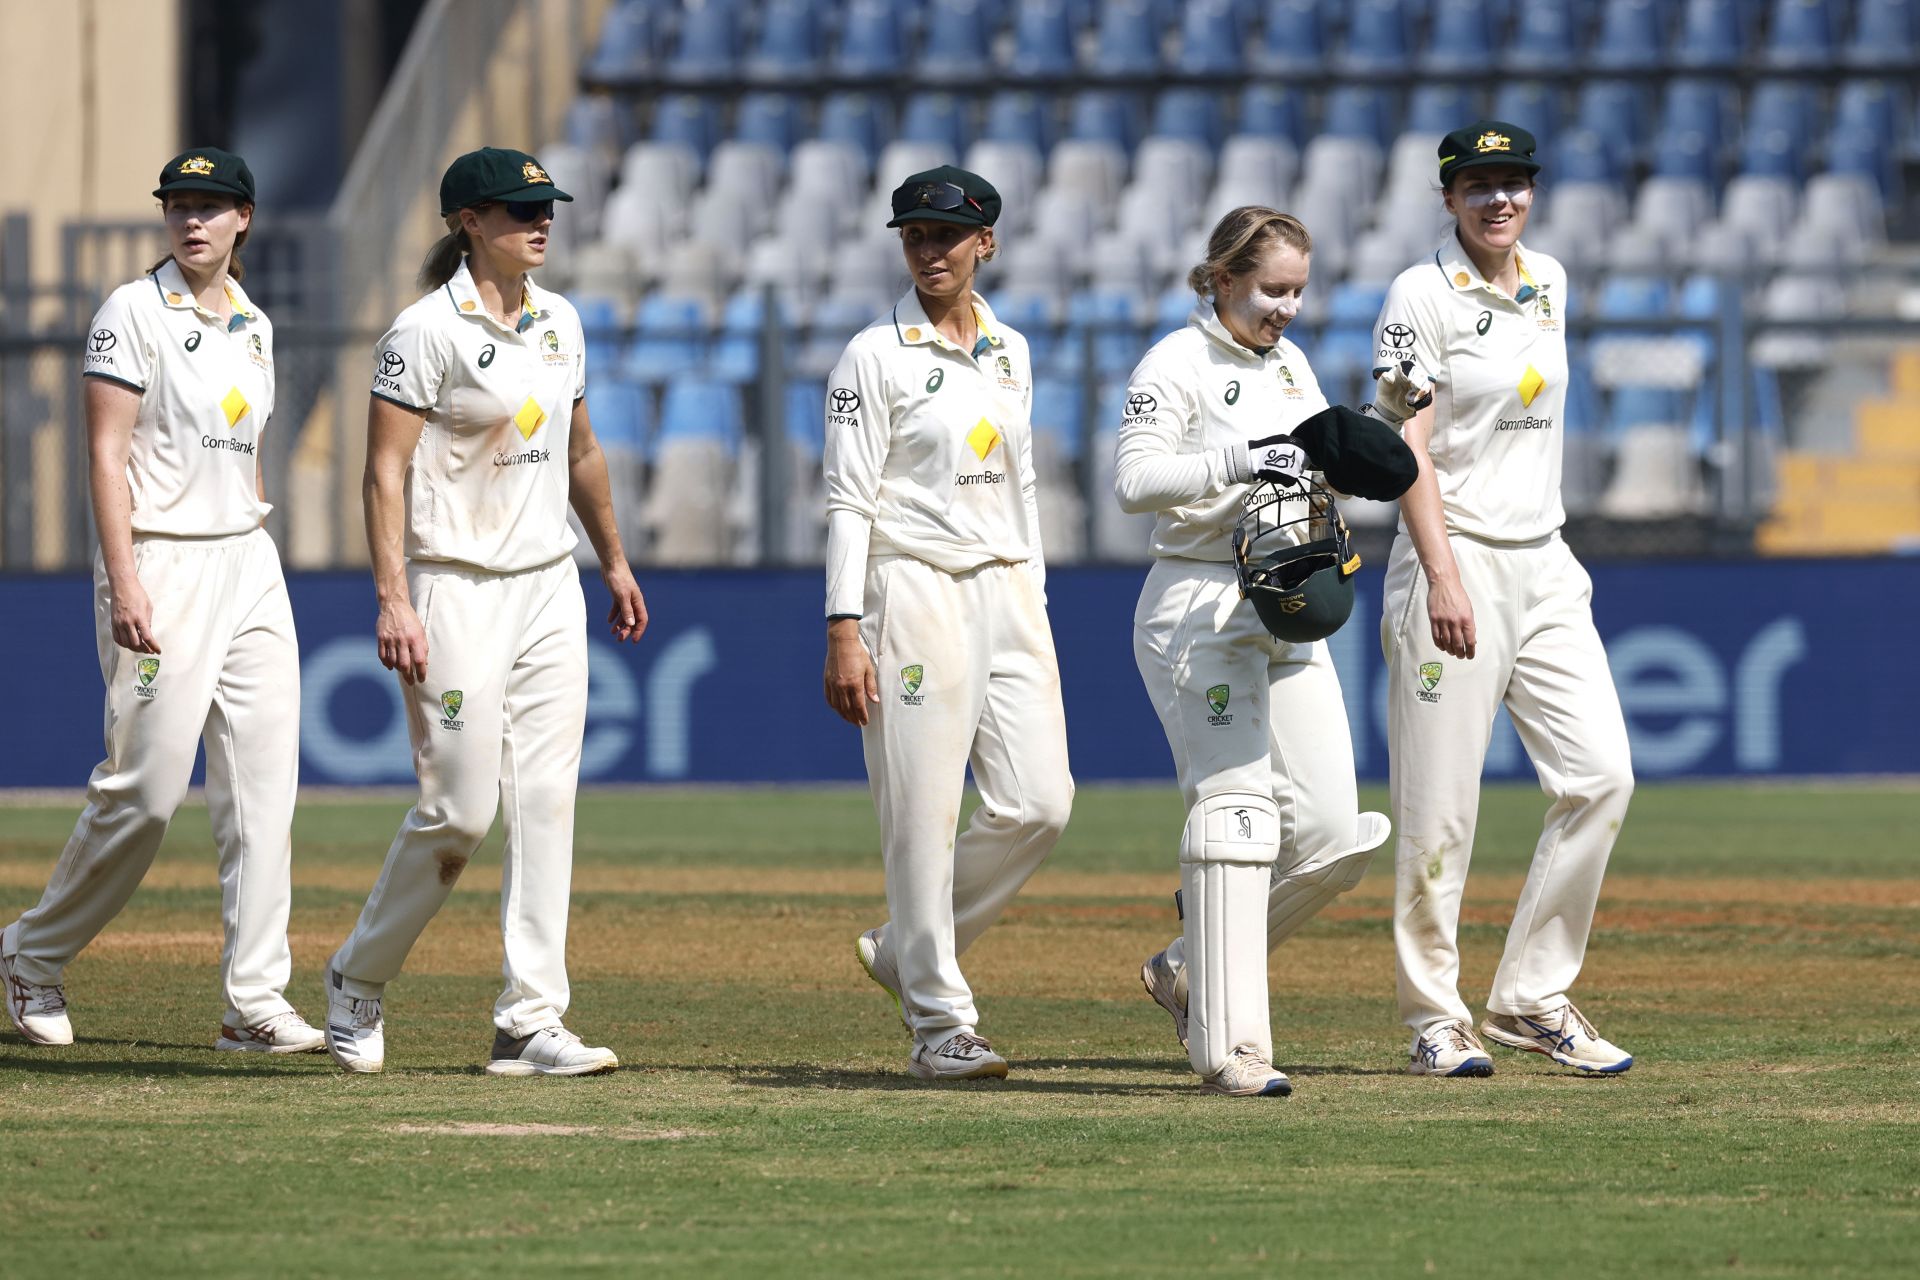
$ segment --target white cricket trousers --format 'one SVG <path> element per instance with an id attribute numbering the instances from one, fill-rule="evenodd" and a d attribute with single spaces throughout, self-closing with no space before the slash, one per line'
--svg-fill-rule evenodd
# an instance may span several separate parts
<path id="1" fill-rule="evenodd" d="M 880 825 L 889 916 L 880 941 L 899 973 L 903 1012 L 917 1039 L 934 1048 L 958 1031 L 975 1031 L 979 1014 L 957 959 L 991 925 L 1050 852 L 1068 821 L 1073 793 L 1057 664 L 1046 612 L 1029 566 L 997 562 L 954 575 L 909 555 L 872 556 L 867 571 L 862 636 L 876 667 L 879 698 L 862 733 L 865 760 Z M 966 829 L 955 837 L 969 762 L 981 800 Z"/>
<path id="2" fill-rule="evenodd" d="M 289 980 L 290 830 L 297 788 L 300 709 L 299 657 L 293 618 L 276 547 L 263 528 L 239 535 L 198 539 L 137 535 L 132 546 L 137 577 L 150 600 L 158 656 L 137 654 L 113 643 L 111 603 L 103 560 L 95 553 L 95 639 L 107 692 L 104 722 L 106 756 L 88 779 L 88 800 L 39 903 L 6 930 L 1 942 L 24 981 L 40 985 L 60 984 L 64 968 L 126 905 L 152 863 L 172 816 L 186 794 L 199 743 L 206 747 L 206 796 L 218 858 L 224 936 L 220 972 L 228 1026 L 255 1026 L 292 1008 L 282 994 Z"/>
<path id="3" fill-rule="evenodd" d="M 1149 571 L 1136 608 L 1133 637 L 1136 663 L 1167 737 L 1184 803 L 1190 811 L 1207 798 L 1229 794 L 1271 796 L 1278 814 L 1278 860 L 1249 872 L 1231 890 L 1247 899 L 1228 905 L 1242 917 L 1234 923 L 1253 934 L 1251 947 L 1238 938 L 1208 951 L 1228 961 L 1244 958 L 1246 971 L 1214 976 L 1189 969 L 1190 1010 L 1214 1010 L 1234 1023 L 1218 1038 L 1227 1051 L 1244 1042 L 1271 1056 L 1265 957 L 1340 890 L 1320 883 L 1320 870 L 1356 849 L 1358 819 L 1352 744 L 1339 680 L 1325 644 L 1282 642 L 1266 630 L 1252 604 L 1241 599 L 1233 565 L 1164 556 Z M 1199 958 L 1187 949 L 1199 922 L 1190 900 L 1186 934 L 1167 947 L 1167 961 L 1177 972 Z M 1204 1076 L 1218 1071 L 1225 1061 L 1198 1035 L 1189 1038 L 1195 1070 Z"/>
<path id="4" fill-rule="evenodd" d="M 571 998 L 565 963 L 576 794 L 589 680 L 585 606 L 576 566 L 569 556 L 537 569 L 501 574 L 445 563 L 408 563 L 410 593 L 428 640 L 427 680 L 411 686 L 402 683 L 421 796 L 402 823 L 357 924 L 331 961 L 347 995 L 376 998 L 401 971 L 407 955 L 503 809 L 505 840 L 501 894 L 505 987 L 494 1008 L 494 1025 L 515 1038 L 561 1023 Z"/>
<path id="5" fill-rule="evenodd" d="M 1405 1022 L 1418 1032 L 1444 1020 L 1472 1020 L 1458 992 L 1457 921 L 1474 840 L 1483 766 L 1496 710 L 1503 702 L 1551 801 L 1488 1000 L 1489 1012 L 1520 1015 L 1545 1013 L 1564 1001 L 1581 968 L 1608 858 L 1627 810 L 1633 784 L 1628 737 L 1604 649 L 1591 618 L 1591 578 L 1557 533 L 1523 544 L 1494 544 L 1456 533 L 1448 537 L 1476 622 L 1476 657 L 1460 661 L 1436 649 L 1427 613 L 1428 585 L 1409 537 L 1398 536 L 1389 562 L 1382 629 L 1387 666 L 1392 821 L 1397 835 L 1395 925 L 1399 1005 Z"/>

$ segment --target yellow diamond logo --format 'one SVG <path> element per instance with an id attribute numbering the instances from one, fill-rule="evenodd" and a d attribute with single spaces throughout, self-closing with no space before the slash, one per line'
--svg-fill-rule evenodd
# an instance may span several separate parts
<path id="1" fill-rule="evenodd" d="M 231 429 L 250 409 L 250 405 L 239 389 L 235 387 L 230 390 L 220 403 L 228 424 Z"/>
<path id="2" fill-rule="evenodd" d="M 530 395 L 512 420 L 524 439 L 529 439 L 547 421 L 547 415 Z"/>
<path id="3" fill-rule="evenodd" d="M 1000 434 L 991 422 L 983 416 L 967 435 L 966 441 L 982 461 L 1002 440 Z"/>
<path id="4" fill-rule="evenodd" d="M 1546 380 L 1530 363 L 1517 387 L 1524 406 L 1529 407 L 1540 392 L 1546 385 Z"/>

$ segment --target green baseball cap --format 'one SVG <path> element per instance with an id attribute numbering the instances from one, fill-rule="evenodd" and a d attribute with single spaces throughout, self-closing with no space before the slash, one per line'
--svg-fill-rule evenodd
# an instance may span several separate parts
<path id="1" fill-rule="evenodd" d="M 1494 120 L 1481 120 L 1445 135 L 1438 148 L 1440 184 L 1448 186 L 1453 175 L 1467 168 L 1500 165 L 1520 168 L 1529 174 L 1537 173 L 1543 167 L 1533 157 L 1537 141 L 1529 131 L 1512 124 Z"/>
<path id="2" fill-rule="evenodd" d="M 255 180 L 244 160 L 238 155 L 219 148 L 204 147 L 190 149 L 170 160 L 161 171 L 158 185 L 152 194 L 162 200 L 168 192 L 190 190 L 218 192 L 249 203 L 255 200 Z"/>
<path id="3" fill-rule="evenodd" d="M 544 167 L 530 154 L 512 149 L 486 147 L 459 156 L 448 168 L 440 183 L 440 204 L 443 217 L 458 210 L 497 201 L 572 201 L 571 195 L 556 187 Z"/>
<path id="4" fill-rule="evenodd" d="M 907 221 L 920 220 L 940 221 L 976 227 L 992 227 L 997 220 L 1002 206 L 1000 194 L 985 178 L 956 166 L 945 165 L 910 175 L 891 195 L 893 217 L 885 226 L 895 229 Z"/>

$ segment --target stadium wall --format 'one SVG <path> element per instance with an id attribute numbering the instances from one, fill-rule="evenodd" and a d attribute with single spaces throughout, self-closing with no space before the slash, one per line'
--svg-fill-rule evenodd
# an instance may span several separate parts
<path id="1" fill-rule="evenodd" d="M 1920 774 L 1920 683 L 1911 675 L 1913 623 L 1920 618 L 1920 558 L 1818 562 L 1610 563 L 1592 565 L 1598 618 L 1626 711 L 1641 779 L 1713 776 Z M 648 572 L 644 581 L 653 621 L 642 645 L 615 646 L 596 627 L 583 775 L 590 782 L 803 782 L 862 778 L 858 734 L 832 716 L 821 698 L 820 580 L 817 570 L 716 572 Z M 63 575 L 0 579 L 0 669 L 9 674 L 7 733 L 0 740 L 0 786 L 78 786 L 101 755 L 100 700 L 87 579 Z M 391 784 L 411 781 L 406 731 L 394 678 L 379 667 L 372 639 L 373 596 L 361 573 L 296 574 L 289 580 L 302 645 L 302 778 L 308 784 Z M 1129 633 L 1140 568 L 1060 569 L 1049 574 L 1050 608 L 1063 670 L 1074 772 L 1082 780 L 1170 780 L 1171 758 L 1133 666 Z M 1333 639 L 1363 777 L 1385 778 L 1385 689 L 1377 636 L 1380 574 L 1369 567 L 1353 623 Z M 1501 778 L 1531 776 L 1516 738 L 1504 723 L 1496 727 L 1486 773 Z M 604 617 L 606 601 L 596 575 L 586 574 L 590 618 Z M 883 697 L 896 693 L 897 671 L 881 671 Z"/>

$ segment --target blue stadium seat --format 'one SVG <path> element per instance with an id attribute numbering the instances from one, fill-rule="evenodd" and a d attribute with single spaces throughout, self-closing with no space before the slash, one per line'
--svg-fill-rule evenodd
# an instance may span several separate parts
<path id="1" fill-rule="evenodd" d="M 1855 10 L 1854 33 L 1846 48 L 1846 61 L 1857 66 L 1882 67 L 1911 66 L 1916 60 L 1915 33 L 1916 20 L 1912 0 L 1858 0 Z"/>
<path id="2" fill-rule="evenodd" d="M 1508 70 L 1534 74 L 1547 74 L 1578 62 L 1582 43 L 1582 32 L 1575 27 L 1573 0 L 1531 0 L 1521 6 L 1513 34 L 1505 50 L 1502 61 Z"/>
<path id="3" fill-rule="evenodd" d="M 719 138 L 719 104 L 715 99 L 693 94 L 680 94 L 659 100 L 655 106 L 651 140 L 683 146 L 690 150 L 704 162 Z"/>
<path id="4" fill-rule="evenodd" d="M 1335 326 L 1364 328 L 1370 332 L 1386 301 L 1387 286 L 1344 282 L 1335 286 L 1327 297 L 1326 318 L 1329 324 Z"/>
<path id="5" fill-rule="evenodd" d="M 1581 89 L 1576 119 L 1579 125 L 1596 133 L 1607 145 L 1610 162 L 1616 172 L 1627 173 L 1645 147 L 1651 134 L 1650 89 L 1644 84 L 1621 80 L 1590 80 Z"/>
<path id="6" fill-rule="evenodd" d="M 1683 285 L 1675 306 L 1677 314 L 1689 320 L 1717 322 L 1721 317 L 1729 290 L 1719 277 L 1706 273 L 1697 273 L 1688 277 Z"/>
<path id="7" fill-rule="evenodd" d="M 1183 278 L 1161 293 L 1155 301 L 1152 332 L 1149 338 L 1149 344 L 1183 328 L 1197 301 L 1196 295 Z"/>
<path id="8" fill-rule="evenodd" d="M 1136 76 L 1150 74 L 1160 69 L 1159 30 L 1152 7 L 1146 0 L 1108 0 L 1101 6 L 1091 70 L 1107 76 Z"/>
<path id="9" fill-rule="evenodd" d="M 611 156 L 621 154 L 633 139 L 629 136 L 631 115 L 611 98 L 582 94 L 571 103 L 564 118 L 563 137 L 569 145 Z"/>
<path id="10" fill-rule="evenodd" d="M 1612 184 L 1618 181 L 1621 171 L 1614 158 L 1613 151 L 1602 136 L 1589 128 L 1575 128 L 1560 137 L 1554 159 L 1553 177 L 1556 182 L 1586 182 Z"/>
<path id="11" fill-rule="evenodd" d="M 1294 338 L 1309 354 L 1315 374 L 1327 399 L 1332 403 L 1363 404 L 1371 399 L 1371 372 L 1376 350 L 1372 330 L 1375 317 L 1368 317 L 1364 323 L 1329 324 L 1310 346 L 1298 338 Z"/>
<path id="12" fill-rule="evenodd" d="M 986 120 L 981 136 L 985 140 L 1030 144 L 1044 156 L 1051 148 L 1054 136 L 1050 99 L 1035 93 L 1003 90 L 994 94 L 988 104 Z"/>
<path id="13" fill-rule="evenodd" d="M 1068 322 L 1063 339 L 1070 359 L 1075 349 L 1084 349 L 1084 334 L 1091 333 L 1095 371 L 1103 377 L 1123 377 L 1132 370 L 1145 350 L 1136 318 L 1138 299 L 1131 291 L 1107 288 L 1095 288 L 1076 293 L 1068 303 Z"/>
<path id="14" fill-rule="evenodd" d="M 1677 64 L 1688 67 L 1734 68 L 1740 64 L 1744 55 L 1744 22 L 1741 0 L 1687 0 L 1681 35 L 1674 59 Z"/>
<path id="15" fill-rule="evenodd" d="M 1385 150 L 1396 136 L 1395 117 L 1387 90 L 1343 84 L 1328 95 L 1321 130 L 1322 135 L 1367 138 Z"/>
<path id="16" fill-rule="evenodd" d="M 1084 400 L 1082 379 L 1037 374 L 1034 379 L 1031 420 L 1037 438 L 1043 436 L 1054 440 L 1059 454 L 1068 460 L 1077 460 L 1082 451 Z"/>
<path id="17" fill-rule="evenodd" d="M 1135 96 L 1120 91 L 1104 90 L 1089 90 L 1076 95 L 1073 104 L 1069 135 L 1074 138 L 1110 142 L 1129 154 L 1142 134 L 1140 104 Z"/>
<path id="18" fill-rule="evenodd" d="M 849 144 L 862 154 L 870 169 L 882 147 L 892 140 L 888 102 L 880 96 L 861 92 L 837 93 L 827 98 L 821 108 L 817 136 L 822 140 Z"/>
<path id="19" fill-rule="evenodd" d="M 852 77 L 879 77 L 897 74 L 905 62 L 900 8 L 886 0 L 849 0 L 844 12 L 840 42 L 831 64 L 837 73 Z"/>
<path id="20" fill-rule="evenodd" d="M 1859 174 L 1874 180 L 1883 198 L 1891 204 L 1900 187 L 1897 157 L 1880 146 L 1877 139 L 1864 128 L 1840 123 L 1829 134 L 1826 150 L 1826 172 Z"/>
<path id="21" fill-rule="evenodd" d="M 652 73 L 654 69 L 656 35 L 653 8 L 646 0 L 626 0 L 607 13 L 603 21 L 598 42 L 584 68 L 585 75 L 592 80 L 611 81 L 636 80 Z"/>
<path id="22" fill-rule="evenodd" d="M 1599 318 L 1611 320 L 1634 320 L 1663 319 L 1668 316 L 1672 303 L 1670 285 L 1666 278 L 1660 276 L 1614 275 L 1606 280 L 1601 289 L 1595 313 Z"/>
<path id="23" fill-rule="evenodd" d="M 1834 51 L 1834 24 L 1827 0 L 1775 0 L 1764 61 L 1777 66 L 1823 65 L 1833 59 Z"/>
<path id="24" fill-rule="evenodd" d="M 1744 137 L 1740 153 L 1739 170 L 1742 174 L 1778 177 L 1797 183 L 1804 179 L 1804 170 L 1801 150 L 1787 131 L 1780 128 L 1761 130 L 1749 128 Z"/>
<path id="25" fill-rule="evenodd" d="M 746 286 L 729 297 L 722 316 L 719 335 L 713 346 L 710 370 L 714 376 L 730 382 L 743 383 L 756 378 L 761 366 L 761 341 L 767 313 L 765 293 L 761 287 Z"/>
<path id="26" fill-rule="evenodd" d="M 682 9 L 678 36 L 665 68 L 665 77 L 670 80 L 692 80 L 715 79 L 732 75 L 740 55 L 740 13 L 735 5 L 722 1 L 690 5 Z"/>
<path id="27" fill-rule="evenodd" d="M 1259 70 L 1270 73 L 1317 71 L 1325 65 L 1327 43 L 1325 26 L 1317 0 L 1269 0 L 1265 7 L 1262 37 L 1251 56 L 1251 62 Z"/>
<path id="28" fill-rule="evenodd" d="M 1834 103 L 1833 127 L 1849 126 L 1867 131 L 1888 152 L 1904 151 L 1910 154 L 1920 148 L 1920 138 L 1915 138 L 1903 146 L 1902 138 L 1908 138 L 1906 103 L 1888 81 L 1875 79 L 1851 79 L 1840 86 Z"/>
<path id="29" fill-rule="evenodd" d="M 939 83 L 952 83 L 978 78 L 990 65 L 987 23 L 981 5 L 975 0 L 928 0 L 923 13 L 925 25 L 915 69 L 922 78 Z"/>
<path id="30" fill-rule="evenodd" d="M 963 102 L 953 94 L 942 92 L 922 92 L 909 96 L 897 138 L 907 141 L 937 143 L 958 155 L 964 151 L 969 141 Z"/>
<path id="31" fill-rule="evenodd" d="M 815 307 L 808 325 L 811 342 L 841 348 L 874 319 L 874 313 L 868 301 L 862 298 L 828 297 Z"/>
<path id="32" fill-rule="evenodd" d="M 759 35 L 744 67 L 748 78 L 768 82 L 798 82 L 817 76 L 823 63 L 824 40 L 820 0 L 767 0 L 763 7 Z"/>
<path id="33" fill-rule="evenodd" d="M 607 451 L 641 455 L 647 451 L 654 432 L 652 397 L 644 387 L 613 377 L 589 378 L 586 396 L 587 406 L 595 437 Z"/>
<path id="34" fill-rule="evenodd" d="M 1175 65 L 1178 70 L 1195 75 L 1236 73 L 1242 68 L 1242 45 L 1248 33 L 1241 23 L 1234 0 L 1195 0 L 1184 7 L 1181 19 L 1181 42 Z"/>
<path id="35" fill-rule="evenodd" d="M 736 115 L 734 135 L 735 140 L 758 143 L 771 147 L 784 157 L 800 139 L 803 131 L 800 112 L 801 100 L 789 93 L 777 92 L 748 93 L 741 98 Z"/>
<path id="36" fill-rule="evenodd" d="M 1009 73 L 1017 78 L 1039 80 L 1071 75 L 1076 69 L 1073 26 L 1070 8 L 1061 0 L 1027 0 L 1016 10 L 1012 51 L 1008 65 Z"/>
<path id="37" fill-rule="evenodd" d="M 1715 156 L 1705 135 L 1695 129 L 1663 133 L 1656 138 L 1653 148 L 1654 157 L 1653 174 L 1657 176 L 1695 179 L 1715 188 L 1718 184 L 1718 170 Z"/>
<path id="38" fill-rule="evenodd" d="M 1600 32 L 1588 57 L 1593 66 L 1604 68 L 1641 69 L 1665 65 L 1666 45 L 1660 27 L 1661 12 L 1654 0 L 1607 0 Z"/>
<path id="39" fill-rule="evenodd" d="M 1481 117 L 1469 87 L 1456 84 L 1422 84 L 1414 90 L 1407 109 L 1405 126 L 1407 131 L 1441 135 Z M 1528 124 L 1524 119 L 1502 114 L 1496 110 L 1493 117 L 1524 125 Z"/>
<path id="40" fill-rule="evenodd" d="M 1673 426 L 1685 423 L 1688 419 L 1681 395 L 1670 388 L 1650 386 L 1624 385 L 1613 391 L 1609 426 L 1616 435 L 1634 427 L 1653 425 Z"/>
<path id="41" fill-rule="evenodd" d="M 997 296 L 992 300 L 996 318 L 1025 337 L 1028 343 L 1031 363 L 1036 370 L 1050 366 L 1057 351 L 1056 299 L 1040 292 L 1021 290 Z"/>
<path id="42" fill-rule="evenodd" d="M 1346 44 L 1338 59 L 1339 65 L 1349 70 L 1377 72 L 1405 71 L 1409 60 L 1406 42 L 1407 23 L 1402 0 L 1357 0 L 1349 6 L 1350 20 Z"/>
<path id="43" fill-rule="evenodd" d="M 785 385 L 783 397 L 785 431 L 790 445 L 809 463 L 816 463 L 824 454 L 824 407 L 826 391 L 825 383 L 807 380 L 792 380 Z"/>
<path id="44" fill-rule="evenodd" d="M 641 382 L 658 382 L 703 367 L 707 352 L 705 311 L 703 303 L 695 298 L 655 292 L 641 303 L 635 318 L 636 336 L 622 359 L 621 375 Z"/>
<path id="45" fill-rule="evenodd" d="M 1273 84 L 1251 84 L 1240 94 L 1237 133 L 1259 136 L 1286 138 L 1298 146 L 1305 142 L 1307 113 L 1305 98 L 1300 90 Z"/>
<path id="46" fill-rule="evenodd" d="M 1223 105 L 1218 94 L 1211 90 L 1192 88 L 1175 88 L 1162 91 L 1155 102 L 1150 131 L 1152 135 L 1187 139 L 1200 143 L 1210 150 L 1217 150 L 1223 134 Z"/>
<path id="47" fill-rule="evenodd" d="M 1697 134 L 1704 140 L 1708 152 L 1717 158 L 1725 149 L 1731 137 L 1737 104 L 1729 87 L 1720 82 L 1701 79 L 1676 78 L 1667 84 L 1661 111 L 1659 134 L 1669 138 L 1683 134 Z"/>
<path id="48" fill-rule="evenodd" d="M 666 384 L 660 416 L 657 443 L 664 444 L 672 440 L 713 440 L 733 450 L 739 446 L 743 430 L 743 419 L 739 392 L 735 387 L 719 380 L 696 376 L 675 376 Z"/>
<path id="49" fill-rule="evenodd" d="M 1492 49 L 1488 26 L 1488 7 L 1483 0 L 1435 0 L 1432 10 L 1429 38 L 1417 64 L 1426 70 L 1463 71 L 1488 67 L 1492 61 Z"/>
<path id="50" fill-rule="evenodd" d="M 1802 82 L 1789 80 L 1762 81 L 1753 91 L 1747 108 L 1747 129 L 1752 132 L 1783 131 L 1796 149 L 1803 151 L 1810 147 L 1816 137 L 1820 115 L 1819 103 L 1813 86 Z"/>
<path id="51" fill-rule="evenodd" d="M 621 331 L 617 305 L 613 299 L 598 294 L 576 294 L 570 291 L 568 296 L 573 303 L 580 320 L 583 334 L 589 347 L 617 342 Z"/>
<path id="52" fill-rule="evenodd" d="M 1507 81 L 1502 84 L 1493 101 L 1492 118 L 1519 125 L 1534 134 L 1544 156 L 1552 156 L 1556 171 L 1559 167 L 1556 142 L 1561 130 L 1560 95 L 1541 81 Z"/>

